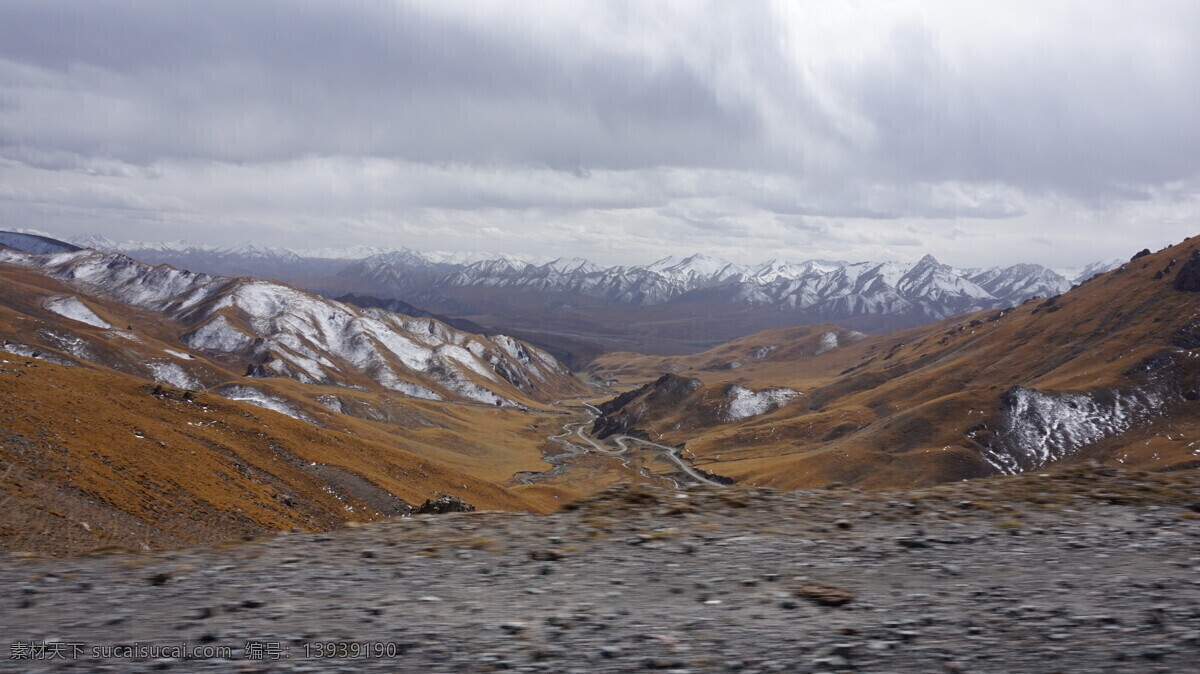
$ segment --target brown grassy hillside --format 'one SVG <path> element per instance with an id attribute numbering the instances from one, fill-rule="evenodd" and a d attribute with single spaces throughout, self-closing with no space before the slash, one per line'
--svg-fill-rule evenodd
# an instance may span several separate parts
<path id="1" fill-rule="evenodd" d="M 277 413 L 204 393 L 191 394 L 110 371 L 63 366 L 4 353 L 0 361 L 0 469 L 5 472 L 0 545 L 12 550 L 79 551 L 109 545 L 137 548 L 207 543 L 279 529 L 323 530 L 349 522 L 374 520 L 441 493 L 460 495 L 480 508 L 524 511 L 533 507 L 528 501 L 492 483 L 372 436 L 315 426 Z"/>

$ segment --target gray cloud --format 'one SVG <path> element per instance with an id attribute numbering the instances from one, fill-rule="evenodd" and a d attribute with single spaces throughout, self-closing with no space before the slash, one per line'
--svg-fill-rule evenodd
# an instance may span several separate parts
<path id="1" fill-rule="evenodd" d="M 231 161 L 279 160 L 314 154 L 347 154 L 435 161 L 515 162 L 564 168 L 589 167 L 629 168 L 666 162 L 675 165 L 729 164 L 743 153 L 738 146 L 755 135 L 756 113 L 742 101 L 720 100 L 703 75 L 675 56 L 653 63 L 640 53 L 601 49 L 580 50 L 563 43 L 530 41 L 517 22 L 507 31 L 437 16 L 406 4 L 240 3 L 219 0 L 199 6 L 192 3 L 85 2 L 64 6 L 22 2 L 0 10 L 9 14 L 0 31 L 0 55 L 8 61 L 0 75 L 22 87 L 18 104 L 5 113 L 4 145 L 20 147 L 35 143 L 51 149 L 143 163 L 165 159 L 198 158 Z M 83 108 L 91 114 L 63 125 L 63 110 Z"/>
<path id="2" fill-rule="evenodd" d="M 887 47 L 894 59 L 874 61 L 850 78 L 862 111 L 879 131 L 876 142 L 868 148 L 873 163 L 896 177 L 916 177 L 931 180 L 1000 181 L 1030 189 L 1054 189 L 1084 196 L 1138 198 L 1141 187 L 1196 175 L 1200 170 L 1200 127 L 1188 121 L 1200 112 L 1200 98 L 1189 82 L 1200 81 L 1200 12 L 1193 3 L 1173 19 L 1187 26 L 1158 25 L 1158 35 L 1141 35 L 1135 40 L 1120 37 L 1139 16 L 1113 16 L 1101 6 L 1081 17 L 1079 23 L 1040 40 L 1021 40 L 956 56 L 939 47 L 939 37 L 923 27 L 908 25 L 893 29 Z"/>
<path id="3" fill-rule="evenodd" d="M 933 0 L 854 6 L 837 3 L 501 2 L 175 2 L 10 0 L 0 6 L 0 187 L 0 215 L 8 225 L 153 239 L 161 230 L 217 239 L 247 236 L 292 246 L 356 243 L 440 247 L 503 246 L 624 260 L 700 250 L 732 256 L 913 257 L 928 250 L 971 264 L 1031 261 L 1075 263 L 1193 234 L 1200 176 L 1200 7 L 1192 3 L 1012 2 L 1000 6 Z M 1054 244 L 1030 248 L 1033 236 Z"/>

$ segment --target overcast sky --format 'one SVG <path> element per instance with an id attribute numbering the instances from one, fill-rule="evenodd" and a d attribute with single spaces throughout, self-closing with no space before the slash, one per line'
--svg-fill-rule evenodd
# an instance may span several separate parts
<path id="1" fill-rule="evenodd" d="M 740 262 L 809 258 L 914 260 L 928 252 L 962 267 L 1031 261 L 1062 267 L 1164 246 L 1200 231 L 1200 2 L 737 1 L 707 2 L 394 2 L 7 0 L 0 4 L 0 227 L 224 244 L 247 240 L 295 248 L 364 245 L 581 256 L 608 263 L 642 263 L 670 254 L 707 253 Z"/>

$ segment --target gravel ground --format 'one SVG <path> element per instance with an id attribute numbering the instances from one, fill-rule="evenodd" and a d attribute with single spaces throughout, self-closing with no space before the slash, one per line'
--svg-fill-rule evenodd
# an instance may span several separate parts
<path id="1" fill-rule="evenodd" d="M 1195 474 L 1162 477 L 1077 470 L 1069 474 L 986 480 L 920 491 L 869 494 L 841 489 L 791 493 L 705 489 L 675 492 L 623 486 L 550 516 L 480 513 L 412 517 L 321 534 L 290 534 L 208 548 L 147 554 L 105 554 L 66 559 L 13 558 L 1 568 L 0 625 L 12 657 L 79 650 L 76 660 L 0 659 L 3 671 L 439 671 L 616 672 L 641 670 L 775 672 L 1195 672 L 1200 658 L 1200 483 Z M 96 658 L 94 648 L 137 645 L 231 648 L 224 658 Z"/>

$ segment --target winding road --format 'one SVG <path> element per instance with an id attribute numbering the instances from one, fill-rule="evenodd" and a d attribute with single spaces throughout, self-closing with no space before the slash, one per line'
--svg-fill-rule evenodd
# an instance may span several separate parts
<path id="1" fill-rule="evenodd" d="M 585 453 L 586 449 L 565 439 L 572 434 L 572 426 L 587 422 L 575 422 L 562 425 L 563 432 L 556 435 L 548 436 L 549 440 L 562 444 L 565 449 L 564 453 L 544 456 L 543 460 L 552 465 L 550 470 L 541 472 L 533 471 L 522 471 L 514 474 L 511 480 L 517 484 L 530 485 L 536 481 L 558 476 L 566 469 L 568 460 L 572 457 Z"/>
<path id="2" fill-rule="evenodd" d="M 649 472 L 644 468 L 631 465 L 630 460 L 624 456 L 630 449 L 625 442 L 635 442 L 657 450 L 694 483 L 718 487 L 726 486 L 705 476 L 682 459 L 677 448 L 626 435 L 613 436 L 617 449 L 603 446 L 583 430 L 602 414 L 598 408 L 586 401 L 579 401 L 590 416 L 586 420 L 569 422 L 562 425 L 562 433 L 546 436 L 548 440 L 562 444 L 566 450 L 560 454 L 545 456 L 544 460 L 553 466 L 552 470 L 541 472 L 523 472 L 513 475 L 513 481 L 518 484 L 529 485 L 536 481 L 558 476 L 565 470 L 570 459 L 593 450 L 600 454 L 618 459 L 626 469 L 635 470 L 648 479 L 665 479 L 674 484 L 675 488 L 682 488 L 680 482 L 674 478 Z M 588 446 L 582 446 L 566 439 L 573 435 Z M 561 406 L 565 401 L 556 401 L 553 406 Z"/>

